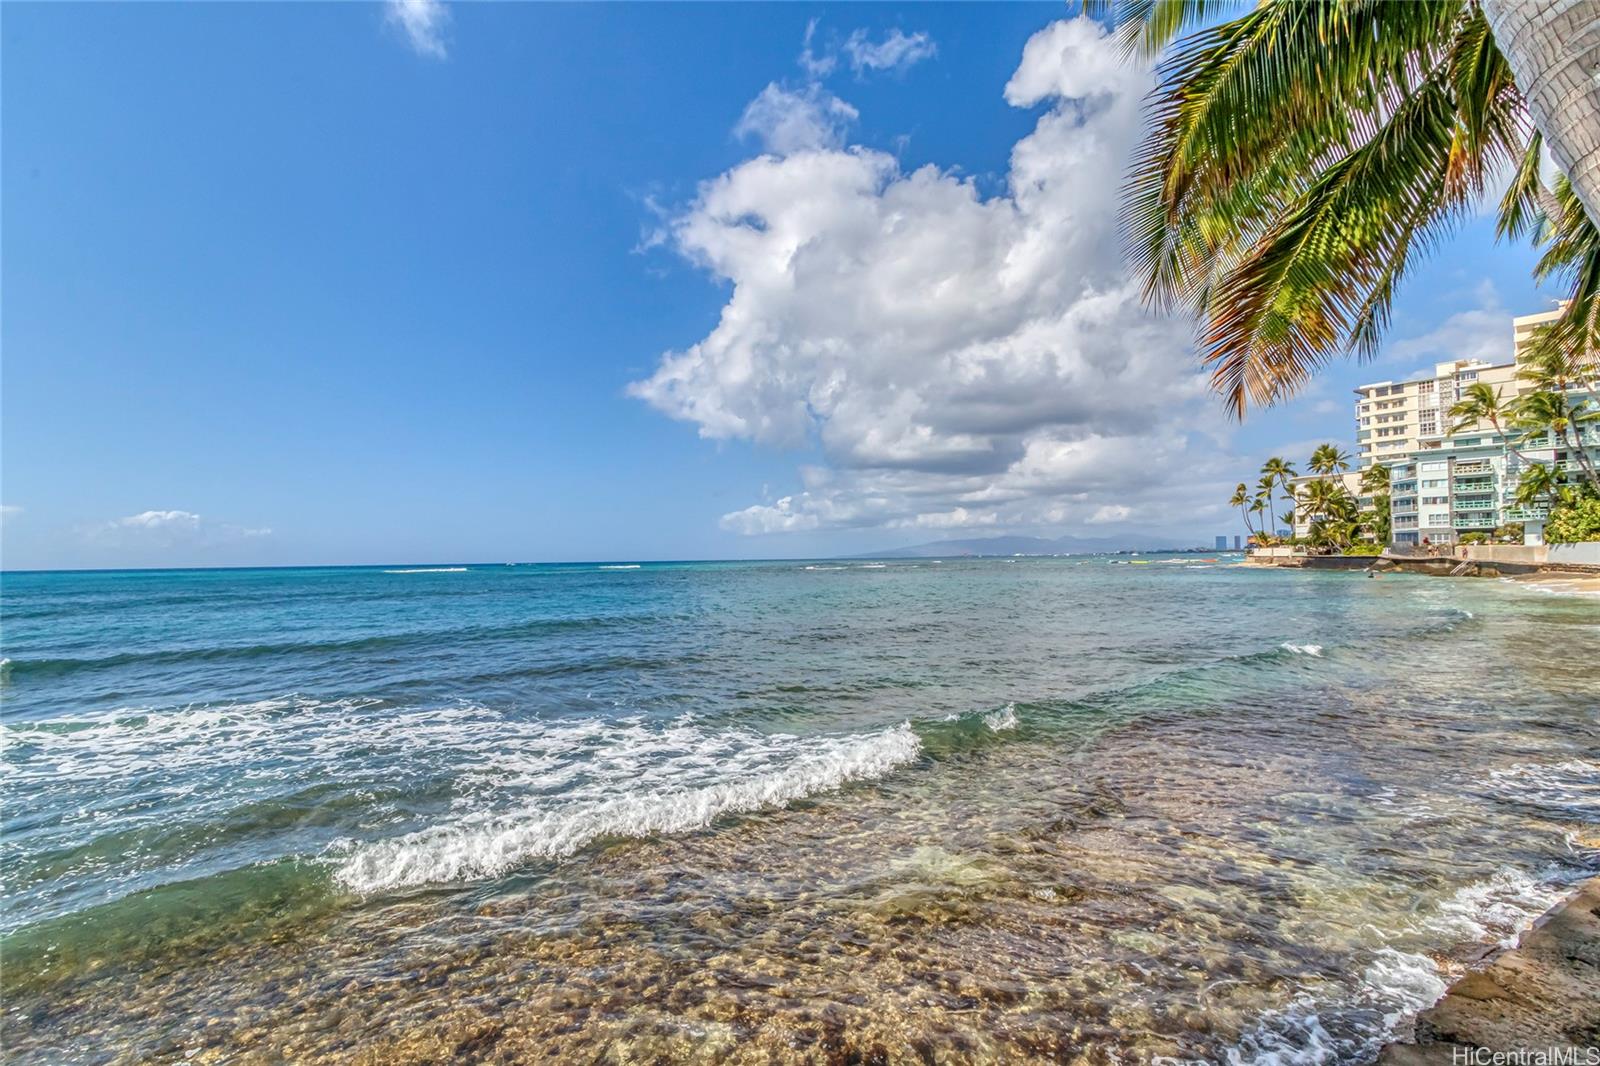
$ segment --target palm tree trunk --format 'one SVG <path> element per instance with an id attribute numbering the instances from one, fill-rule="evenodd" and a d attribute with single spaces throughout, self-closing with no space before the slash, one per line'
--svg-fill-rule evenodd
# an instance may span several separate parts
<path id="1" fill-rule="evenodd" d="M 1496 42 L 1509 64 L 1534 121 L 1558 166 L 1568 176 L 1591 221 L 1600 226 L 1600 80 L 1600 20 L 1592 0 L 1479 0 Z"/>

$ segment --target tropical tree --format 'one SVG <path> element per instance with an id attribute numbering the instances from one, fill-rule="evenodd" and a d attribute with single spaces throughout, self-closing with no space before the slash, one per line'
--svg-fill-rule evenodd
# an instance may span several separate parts
<path id="1" fill-rule="evenodd" d="M 1462 398 L 1449 409 L 1449 415 L 1454 421 L 1450 429 L 1452 435 L 1477 424 L 1487 422 L 1501 438 L 1503 446 L 1525 464 L 1528 459 L 1514 446 L 1503 422 L 1511 415 L 1511 405 L 1503 401 L 1501 391 L 1484 382 L 1475 382 L 1468 387 Z"/>
<path id="2" fill-rule="evenodd" d="M 1362 472 L 1360 482 L 1363 492 L 1373 496 L 1374 502 L 1372 509 L 1361 513 L 1360 520 L 1362 525 L 1378 544 L 1387 544 L 1391 538 L 1392 528 L 1391 475 L 1388 467 L 1380 464 L 1374 464 Z"/>
<path id="3" fill-rule="evenodd" d="M 1317 448 L 1312 454 L 1308 464 L 1312 471 L 1325 477 L 1349 469 L 1349 455 L 1330 443 L 1325 443 Z"/>
<path id="4" fill-rule="evenodd" d="M 1135 157 L 1125 208 L 1132 254 L 1149 303 L 1191 310 L 1201 318 L 1202 356 L 1234 415 L 1285 398 L 1337 355 L 1373 355 L 1388 325 L 1391 300 L 1409 268 L 1466 218 L 1506 169 L 1516 175 L 1501 205 L 1500 234 L 1528 234 L 1551 245 L 1540 269 L 1573 277 L 1573 298 L 1562 321 L 1591 322 L 1600 275 L 1600 232 L 1596 231 L 1600 159 L 1586 148 L 1600 140 L 1600 122 L 1580 83 L 1584 2 L 1557 9 L 1562 0 L 1263 0 L 1229 21 L 1204 25 L 1243 3 L 1196 0 L 1095 0 L 1089 8 L 1121 11 L 1128 45 L 1152 56 L 1190 29 L 1160 60 L 1146 138 Z M 1568 174 L 1550 191 L 1539 180 L 1544 145 Z"/>
<path id="5" fill-rule="evenodd" d="M 1583 428 L 1589 423 L 1600 421 L 1600 409 L 1586 399 L 1572 400 L 1565 392 L 1549 391 L 1534 391 L 1519 397 L 1516 403 L 1511 425 L 1527 438 L 1548 434 L 1567 449 L 1577 461 L 1586 481 L 1594 488 L 1600 489 L 1600 477 L 1581 440 Z"/>
<path id="6" fill-rule="evenodd" d="M 1305 484 L 1300 498 L 1303 517 L 1310 527 L 1313 541 L 1341 546 L 1348 543 L 1357 511 L 1355 502 L 1343 485 L 1327 478 L 1319 478 Z"/>
<path id="7" fill-rule="evenodd" d="M 1298 475 L 1291 464 L 1280 457 L 1270 457 L 1261 469 L 1261 474 L 1265 477 L 1270 477 L 1275 480 L 1282 493 L 1284 499 L 1293 507 L 1296 498 L 1289 480 Z"/>
<path id="8" fill-rule="evenodd" d="M 1525 507 L 1549 506 L 1556 498 L 1564 480 L 1561 474 L 1554 466 L 1534 461 L 1524 468 L 1517 487 L 1515 498 L 1517 503 Z"/>
<path id="9" fill-rule="evenodd" d="M 1249 511 L 1255 514 L 1262 515 L 1260 532 L 1254 534 L 1256 541 L 1263 546 L 1267 544 L 1269 535 L 1267 528 L 1267 520 L 1270 516 L 1267 500 L 1257 494 L 1249 505 Z"/>
<path id="10" fill-rule="evenodd" d="M 1249 516 L 1249 510 L 1252 498 L 1249 488 L 1244 482 L 1239 482 L 1229 504 L 1239 508 L 1250 538 L 1254 540 L 1255 530 L 1251 523 Z"/>

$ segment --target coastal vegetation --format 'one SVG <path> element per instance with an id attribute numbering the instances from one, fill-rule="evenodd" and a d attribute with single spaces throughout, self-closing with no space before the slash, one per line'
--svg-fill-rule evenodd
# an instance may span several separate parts
<path id="1" fill-rule="evenodd" d="M 1515 175 L 1498 207 L 1501 238 L 1529 237 L 1545 249 L 1535 274 L 1570 284 L 1563 315 L 1543 331 L 1539 344 L 1592 368 L 1600 345 L 1600 232 L 1596 231 L 1597 175 L 1585 169 L 1543 181 L 1540 161 L 1547 149 L 1558 165 L 1571 163 L 1593 117 L 1555 101 L 1562 84 L 1546 75 L 1582 41 L 1560 39 L 1558 24 L 1502 41 L 1509 0 L 1264 2 L 1217 24 L 1217 15 L 1246 5 L 1208 0 L 1110 0 L 1089 6 L 1118 15 L 1127 47 L 1160 58 L 1146 137 L 1136 156 L 1125 205 L 1132 257 L 1150 304 L 1192 311 L 1201 321 L 1202 357 L 1233 415 L 1291 396 L 1320 368 L 1340 355 L 1372 356 L 1386 331 L 1392 299 L 1409 268 L 1466 218 L 1507 170 Z"/>
<path id="2" fill-rule="evenodd" d="M 1523 507 L 1548 509 L 1545 538 L 1555 543 L 1600 539 L 1600 521 L 1585 516 L 1600 516 L 1600 478 L 1586 436 L 1593 436 L 1589 427 L 1600 427 L 1600 406 L 1584 389 L 1598 368 L 1585 365 L 1580 353 L 1569 347 L 1547 342 L 1538 336 L 1523 359 L 1517 375 L 1531 387 L 1507 402 L 1499 391 L 1482 382 L 1473 384 L 1450 410 L 1452 434 L 1487 423 L 1500 437 L 1507 466 L 1520 471 L 1515 500 Z M 1518 444 L 1564 451 L 1566 459 L 1546 462 L 1530 457 Z"/>
<path id="3" fill-rule="evenodd" d="M 1391 528 L 1390 481 L 1388 468 L 1378 464 L 1361 473 L 1359 498 L 1351 492 L 1342 475 L 1350 469 L 1349 454 L 1329 442 L 1314 449 L 1305 466 L 1316 476 L 1295 485 L 1296 469 L 1282 457 L 1271 457 L 1262 467 L 1255 491 L 1242 481 L 1237 485 L 1229 504 L 1240 509 L 1253 545 L 1262 546 L 1293 544 L 1346 554 L 1378 554 L 1389 540 Z M 1303 536 L 1276 534 L 1269 525 L 1273 490 L 1280 490 L 1290 509 L 1278 517 L 1286 525 L 1305 524 L 1308 532 Z M 1259 523 L 1252 523 L 1250 515 L 1266 515 Z"/>

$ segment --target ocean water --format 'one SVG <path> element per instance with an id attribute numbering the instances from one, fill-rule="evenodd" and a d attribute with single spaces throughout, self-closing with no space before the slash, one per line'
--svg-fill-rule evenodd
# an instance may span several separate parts
<path id="1" fill-rule="evenodd" d="M 467 566 L 4 575 L 0 666 L 4 1036 L 11 1062 L 863 1061 L 1361 1062 L 1459 974 L 1600 866 L 1600 601 L 1507 582 L 1256 570 L 1191 556 L 999 560 Z"/>

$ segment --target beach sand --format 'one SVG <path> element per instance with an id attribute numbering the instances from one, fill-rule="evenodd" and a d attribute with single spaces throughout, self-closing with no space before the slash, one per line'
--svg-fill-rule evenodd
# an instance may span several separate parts
<path id="1" fill-rule="evenodd" d="M 1548 571 L 1541 573 L 1517 576 L 1509 579 L 1519 583 L 1537 587 L 1550 593 L 1570 594 L 1600 597 L 1600 573 L 1586 573 L 1575 571 Z"/>

